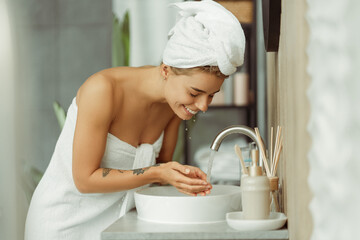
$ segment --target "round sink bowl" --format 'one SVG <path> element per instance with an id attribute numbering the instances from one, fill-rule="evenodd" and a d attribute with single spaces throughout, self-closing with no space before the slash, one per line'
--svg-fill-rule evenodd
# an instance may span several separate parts
<path id="1" fill-rule="evenodd" d="M 210 195 L 204 196 L 197 196 L 195 197 L 186 195 L 177 191 L 176 187 L 169 186 L 150 187 L 136 191 L 134 194 L 137 211 L 139 220 L 143 220 L 160 223 L 176 223 L 180 224 L 207 223 L 226 221 L 226 213 L 241 210 L 241 191 L 239 186 L 225 185 L 214 185 Z"/>

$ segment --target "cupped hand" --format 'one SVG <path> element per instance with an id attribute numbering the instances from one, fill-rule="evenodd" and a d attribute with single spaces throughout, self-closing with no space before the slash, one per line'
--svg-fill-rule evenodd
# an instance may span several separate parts
<path id="1" fill-rule="evenodd" d="M 168 162 L 168 163 L 160 165 L 160 183 L 165 184 L 170 184 L 177 188 L 179 192 L 193 196 L 195 196 L 198 194 L 204 196 L 207 194 L 209 194 L 212 187 L 211 184 L 206 181 L 206 174 L 198 168 L 193 166 L 183 165 L 176 162 Z"/>

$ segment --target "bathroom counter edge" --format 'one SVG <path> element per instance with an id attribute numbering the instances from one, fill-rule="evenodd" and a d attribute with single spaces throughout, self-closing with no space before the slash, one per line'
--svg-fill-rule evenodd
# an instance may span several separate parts
<path id="1" fill-rule="evenodd" d="M 176 239 L 205 239 L 239 239 L 243 240 L 250 239 L 289 240 L 288 231 L 285 227 L 279 230 L 265 231 L 238 231 L 233 229 L 225 222 L 202 224 L 161 224 L 139 220 L 137 214 L 136 210 L 132 210 L 112 224 L 101 233 L 101 239 L 104 240 L 129 239 Z"/>

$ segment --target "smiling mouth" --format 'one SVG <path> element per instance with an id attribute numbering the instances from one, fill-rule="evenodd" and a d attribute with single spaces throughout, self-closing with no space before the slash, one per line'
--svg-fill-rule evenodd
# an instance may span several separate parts
<path id="1" fill-rule="evenodd" d="M 194 111 L 190 109 L 184 105 L 185 109 L 191 114 L 194 115 L 199 111 Z"/>

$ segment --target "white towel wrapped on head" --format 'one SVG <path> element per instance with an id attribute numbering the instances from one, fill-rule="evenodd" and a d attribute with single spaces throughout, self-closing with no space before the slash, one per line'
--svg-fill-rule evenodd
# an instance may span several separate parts
<path id="1" fill-rule="evenodd" d="M 172 4 L 180 9 L 179 13 L 180 17 L 175 26 L 169 31 L 169 39 L 163 54 L 163 62 L 167 65 L 180 68 L 189 68 L 201 66 L 218 66 L 221 72 L 225 75 L 230 75 L 236 71 L 236 67 L 240 66 L 244 63 L 245 38 L 243 30 L 238 20 L 234 15 L 219 4 L 211 0 L 205 0 L 197 2 L 185 2 Z"/>

